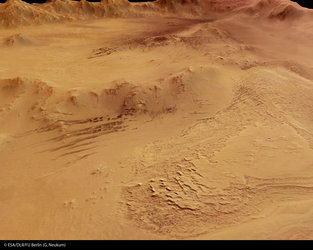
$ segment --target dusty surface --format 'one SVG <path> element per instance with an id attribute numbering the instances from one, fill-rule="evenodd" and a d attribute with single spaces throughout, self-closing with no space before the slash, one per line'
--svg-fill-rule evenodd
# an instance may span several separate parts
<path id="1" fill-rule="evenodd" d="M 124 5 L 123 1 L 103 1 L 101 7 L 91 7 L 84 1 L 74 5 L 69 2 L 55 1 L 42 6 L 31 6 L 16 0 L 0 5 L 2 16 L 0 38 L 0 239 L 313 239 L 313 56 L 313 12 L 288 1 L 201 1 L 201 6 L 195 1 L 160 1 L 156 3 Z M 110 11 L 95 11 L 105 7 Z"/>

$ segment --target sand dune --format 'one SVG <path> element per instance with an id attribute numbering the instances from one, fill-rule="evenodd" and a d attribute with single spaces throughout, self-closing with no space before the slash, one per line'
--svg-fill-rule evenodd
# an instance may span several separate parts
<path id="1" fill-rule="evenodd" d="M 54 0 L 41 4 L 28 4 L 19 0 L 9 0 L 0 7 L 0 239 L 239 239 L 312 239 L 313 213 L 313 119 L 312 114 L 313 104 L 312 11 L 287 0 L 159 1 L 146 3 L 132 3 L 122 0 L 107 0 L 97 3 Z"/>

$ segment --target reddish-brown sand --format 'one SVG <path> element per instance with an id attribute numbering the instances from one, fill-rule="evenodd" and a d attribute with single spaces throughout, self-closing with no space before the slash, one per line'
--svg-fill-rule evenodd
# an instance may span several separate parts
<path id="1" fill-rule="evenodd" d="M 10 0 L 0 6 L 0 239 L 246 239 L 313 239 L 313 12 L 287 0 L 206 0 L 200 1 L 162 0 L 152 3 L 129 3 L 125 0 L 106 0 L 96 3 L 53 0 L 44 4 L 28 4 L 19 0 Z"/>

